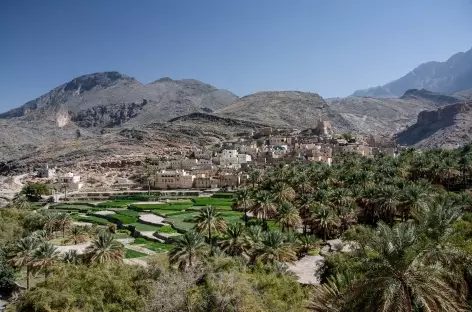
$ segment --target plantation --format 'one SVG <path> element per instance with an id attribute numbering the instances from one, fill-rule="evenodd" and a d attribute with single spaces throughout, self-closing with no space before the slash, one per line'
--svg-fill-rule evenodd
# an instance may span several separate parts
<path id="1" fill-rule="evenodd" d="M 125 252 L 125 258 L 128 259 L 138 258 L 147 256 L 148 255 L 134 250 L 128 249 L 126 249 Z"/>
<path id="2" fill-rule="evenodd" d="M 115 200 L 113 201 L 109 201 L 100 203 L 96 205 L 97 207 L 104 208 L 122 208 L 126 207 L 131 204 L 135 202 L 135 200 Z"/>

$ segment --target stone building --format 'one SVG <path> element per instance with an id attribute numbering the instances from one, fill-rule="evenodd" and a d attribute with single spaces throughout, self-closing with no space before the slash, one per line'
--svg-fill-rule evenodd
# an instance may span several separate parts
<path id="1" fill-rule="evenodd" d="M 163 170 L 155 174 L 155 178 L 153 182 L 153 186 L 158 189 L 188 189 L 192 188 L 195 180 L 196 176 L 185 171 L 186 170 L 182 170 L 176 169 L 178 170 Z"/>

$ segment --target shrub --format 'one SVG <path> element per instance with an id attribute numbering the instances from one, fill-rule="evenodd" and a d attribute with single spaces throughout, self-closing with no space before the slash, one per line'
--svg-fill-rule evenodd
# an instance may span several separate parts
<path id="1" fill-rule="evenodd" d="M 177 231 L 173 228 L 170 226 L 163 226 L 158 228 L 157 232 L 162 233 L 177 233 Z"/>

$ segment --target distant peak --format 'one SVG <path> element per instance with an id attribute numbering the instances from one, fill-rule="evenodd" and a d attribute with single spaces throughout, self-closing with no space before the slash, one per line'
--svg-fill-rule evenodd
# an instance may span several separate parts
<path id="1" fill-rule="evenodd" d="M 100 86 L 105 88 L 115 84 L 118 81 L 122 80 L 135 81 L 135 79 L 131 77 L 127 76 L 115 71 L 108 72 L 99 72 L 85 75 L 75 78 L 65 85 L 65 91 L 75 90 L 88 91 L 92 89 L 97 86 Z"/>
<path id="2" fill-rule="evenodd" d="M 159 79 L 153 82 L 156 82 L 154 83 L 161 82 L 171 82 L 174 80 L 169 77 L 164 77 Z"/>

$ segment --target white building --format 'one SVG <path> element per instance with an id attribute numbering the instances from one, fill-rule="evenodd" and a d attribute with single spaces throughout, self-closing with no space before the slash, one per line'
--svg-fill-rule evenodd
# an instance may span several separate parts
<path id="1" fill-rule="evenodd" d="M 48 164 L 45 164 L 38 170 L 38 174 L 39 178 L 52 178 L 55 174 L 55 169 L 53 169 L 49 168 Z"/>
<path id="2" fill-rule="evenodd" d="M 156 174 L 153 184 L 154 187 L 160 189 L 188 189 L 192 188 L 195 180 L 196 176 L 189 173 L 184 170 L 162 170 Z"/>
<path id="3" fill-rule="evenodd" d="M 81 177 L 78 175 L 74 175 L 76 174 L 70 172 L 58 177 L 58 183 L 67 187 L 68 189 L 73 190 L 79 190 L 82 188 L 83 184 L 81 181 Z"/>

